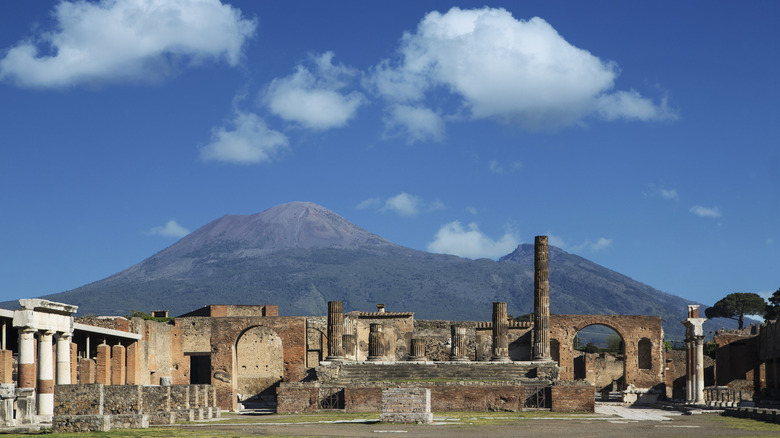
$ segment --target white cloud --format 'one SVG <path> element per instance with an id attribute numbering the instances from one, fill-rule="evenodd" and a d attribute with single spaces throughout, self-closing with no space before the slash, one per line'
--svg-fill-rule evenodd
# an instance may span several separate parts
<path id="1" fill-rule="evenodd" d="M 612 246 L 613 239 L 602 237 L 599 238 L 594 242 L 586 240 L 580 244 L 571 245 L 566 242 L 562 236 L 559 236 L 548 233 L 548 240 L 550 245 L 569 251 L 577 253 L 585 251 L 590 252 L 599 252 Z"/>
<path id="2" fill-rule="evenodd" d="M 679 198 L 678 192 L 674 189 L 667 190 L 665 189 L 660 189 L 660 193 L 663 198 L 665 199 L 674 200 L 678 200 Z"/>
<path id="3" fill-rule="evenodd" d="M 469 213 L 473 215 L 477 215 L 478 214 L 478 210 L 474 207 L 466 207 L 465 210 Z"/>
<path id="4" fill-rule="evenodd" d="M 145 233 L 148 235 L 153 235 L 165 237 L 169 237 L 180 238 L 185 236 L 191 232 L 179 224 L 175 220 L 171 219 L 163 226 L 157 226 L 152 228 Z"/>
<path id="5" fill-rule="evenodd" d="M 713 207 L 705 207 L 697 205 L 690 208 L 690 212 L 700 217 L 711 218 L 721 218 L 722 214 L 717 206 Z"/>
<path id="6" fill-rule="evenodd" d="M 433 242 L 426 245 L 429 252 L 449 254 L 475 259 L 480 258 L 497 258 L 512 252 L 520 242 L 519 237 L 510 230 L 497 240 L 492 239 L 480 231 L 476 223 L 471 223 L 464 227 L 458 220 L 442 226 L 436 234 Z"/>
<path id="7" fill-rule="evenodd" d="M 377 197 L 369 198 L 361 202 L 357 206 L 358 209 L 362 209 L 377 208 L 383 212 L 388 211 L 393 211 L 401 216 L 410 217 L 423 213 L 428 213 L 433 211 L 445 209 L 446 207 L 441 201 L 437 200 L 431 202 L 427 202 L 421 197 L 404 192 L 383 200 Z"/>
<path id="8" fill-rule="evenodd" d="M 359 107 L 367 101 L 359 91 L 346 94 L 340 92 L 358 72 L 342 65 L 337 66 L 332 64 L 333 52 L 327 52 L 312 59 L 315 67 L 314 73 L 300 64 L 294 73 L 286 77 L 274 79 L 264 92 L 263 100 L 274 114 L 288 121 L 296 122 L 309 129 L 321 130 L 345 126 L 350 119 L 354 117 Z"/>
<path id="9" fill-rule="evenodd" d="M 242 44 L 255 33 L 256 21 L 241 18 L 241 10 L 223 4 L 218 0 L 103 0 L 99 2 L 64 1 L 56 5 L 53 14 L 57 23 L 55 31 L 41 32 L 33 39 L 22 41 L 9 49 L 0 63 L 0 79 L 13 79 L 18 85 L 34 87 L 62 87 L 93 81 L 113 81 L 156 78 L 164 75 L 176 64 L 185 58 L 193 62 L 223 58 L 233 67 L 240 62 Z"/>
<path id="10" fill-rule="evenodd" d="M 408 143 L 413 143 L 419 141 L 441 141 L 444 137 L 445 125 L 442 117 L 430 109 L 420 106 L 396 104 L 389 107 L 385 118 L 385 122 L 388 132 L 401 131 L 405 134 L 408 139 Z"/>
<path id="11" fill-rule="evenodd" d="M 571 45 L 546 21 L 537 17 L 527 20 L 516 20 L 507 10 L 488 8 L 465 10 L 455 7 L 444 13 L 430 12 L 420 22 L 415 32 L 408 32 L 403 35 L 397 59 L 381 61 L 373 70 L 367 84 L 392 104 L 422 105 L 436 91 L 445 91 L 460 104 L 457 112 L 464 108 L 472 119 L 492 118 L 518 123 L 529 129 L 552 129 L 576 123 L 585 116 L 595 115 L 607 120 L 623 119 L 652 120 L 675 118 L 675 114 L 667 108 L 665 101 L 658 105 L 634 91 L 612 91 L 620 69 L 613 63 L 603 61 L 589 52 Z"/>
<path id="12" fill-rule="evenodd" d="M 212 129 L 211 143 L 201 149 L 201 158 L 206 161 L 220 161 L 238 164 L 269 162 L 288 147 L 288 138 L 283 134 L 268 128 L 265 122 L 257 114 L 237 111 L 234 118 L 231 122 L 232 128 L 220 127 Z"/>
<path id="13" fill-rule="evenodd" d="M 489 164 L 489 172 L 496 174 L 502 174 L 505 172 L 505 168 L 503 164 L 502 164 L 497 160 L 491 160 Z M 508 168 L 510 172 L 519 171 L 522 167 L 522 162 L 518 161 L 514 161 L 516 162 L 509 163 Z"/>

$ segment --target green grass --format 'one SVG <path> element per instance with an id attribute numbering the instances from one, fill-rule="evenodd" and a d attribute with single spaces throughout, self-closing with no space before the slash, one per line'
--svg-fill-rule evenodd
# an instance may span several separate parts
<path id="1" fill-rule="evenodd" d="M 762 432 L 767 431 L 780 433 L 780 424 L 776 424 L 752 419 L 747 419 L 725 416 L 719 416 L 716 418 L 717 422 L 725 427 L 747 431 L 753 431 Z"/>

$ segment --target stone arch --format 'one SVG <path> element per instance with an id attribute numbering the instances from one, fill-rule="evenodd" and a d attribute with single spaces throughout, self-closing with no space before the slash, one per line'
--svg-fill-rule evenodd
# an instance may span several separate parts
<path id="1" fill-rule="evenodd" d="M 274 397 L 275 389 L 284 378 L 284 351 L 281 337 L 271 328 L 261 325 L 254 325 L 242 331 L 236 339 L 234 349 L 234 384 L 239 401 L 255 400 L 265 397 Z"/>
<path id="2" fill-rule="evenodd" d="M 560 345 L 560 375 L 562 380 L 573 380 L 573 342 L 576 335 L 582 328 L 594 324 L 606 326 L 615 331 L 623 339 L 625 356 L 624 367 L 624 379 L 625 385 L 633 385 L 637 388 L 652 388 L 662 386 L 664 382 L 663 373 L 663 331 L 660 317 L 650 316 L 615 315 L 550 315 L 550 337 L 558 340 Z M 647 338 L 650 342 L 651 369 L 638 369 L 638 354 L 639 342 L 641 338 Z"/>
<path id="3" fill-rule="evenodd" d="M 582 327 L 578 330 L 573 339 L 572 352 L 574 356 L 573 363 L 573 373 L 575 379 L 585 379 L 596 385 L 596 390 L 601 391 L 605 389 L 609 391 L 618 391 L 625 388 L 625 344 L 624 337 L 612 327 L 604 324 L 594 323 Z M 619 339 L 615 356 L 603 354 L 593 354 L 576 352 L 577 346 L 575 341 L 589 328 L 594 328 L 596 337 L 617 335 Z M 612 333 L 605 333 L 603 329 L 598 328 L 607 328 Z"/>

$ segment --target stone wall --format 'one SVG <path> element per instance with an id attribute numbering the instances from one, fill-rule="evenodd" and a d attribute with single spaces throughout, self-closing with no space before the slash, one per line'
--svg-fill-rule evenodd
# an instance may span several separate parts
<path id="1" fill-rule="evenodd" d="M 722 330 L 715 333 L 714 340 L 717 344 L 715 370 L 715 385 L 720 386 L 727 386 L 736 389 L 757 392 L 766 387 L 765 368 L 760 359 L 760 341 L 757 327 L 747 327 L 742 330 Z"/>
<path id="2" fill-rule="evenodd" d="M 411 341 L 414 331 L 415 325 L 412 313 L 404 313 L 356 312 L 350 312 L 345 315 L 345 324 L 355 324 L 354 331 L 357 335 L 357 360 L 362 361 L 368 357 L 369 332 L 370 323 L 380 323 L 383 327 L 382 342 L 386 360 L 406 360 L 409 354 Z"/>
<path id="3" fill-rule="evenodd" d="M 399 423 L 431 423 L 433 419 L 431 411 L 431 396 L 430 389 L 426 388 L 389 388 L 382 391 L 382 404 L 380 421 L 384 422 Z"/>
<path id="4" fill-rule="evenodd" d="M 131 322 L 131 331 L 141 335 L 142 339 L 138 343 L 137 349 L 140 384 L 160 384 L 162 377 L 171 377 L 174 384 L 189 384 L 189 361 L 183 352 L 183 336 L 182 327 L 177 325 L 138 318 L 133 318 Z"/>
<path id="5" fill-rule="evenodd" d="M 211 333 L 211 319 L 208 317 L 188 317 L 184 318 L 176 318 L 173 323 L 182 330 L 182 349 L 184 353 L 211 353 L 211 347 L 210 343 Z"/>

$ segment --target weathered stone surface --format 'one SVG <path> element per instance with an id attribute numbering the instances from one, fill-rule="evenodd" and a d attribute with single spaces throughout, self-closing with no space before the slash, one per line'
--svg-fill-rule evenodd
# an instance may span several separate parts
<path id="1" fill-rule="evenodd" d="M 553 385 L 551 388 L 551 410 L 554 412 L 595 412 L 595 386 L 591 385 Z"/>
<path id="2" fill-rule="evenodd" d="M 427 388 L 389 388 L 382 391 L 382 404 L 380 420 L 384 422 L 399 423 L 431 423 L 433 419 L 431 411 L 431 390 Z"/>
<path id="3" fill-rule="evenodd" d="M 126 385 L 118 386 L 114 385 L 104 386 L 104 405 L 103 414 L 121 415 L 134 414 L 139 412 L 143 409 L 142 394 L 142 386 Z M 66 385 L 57 387 L 68 387 Z"/>
<path id="4" fill-rule="evenodd" d="M 74 384 L 70 385 L 55 385 L 54 400 L 54 417 L 62 415 L 102 415 L 104 403 L 104 385 L 100 384 Z"/>
<path id="5" fill-rule="evenodd" d="M 316 412 L 319 408 L 318 403 L 319 385 L 291 383 L 282 383 L 277 389 L 277 413 L 293 413 Z"/>

